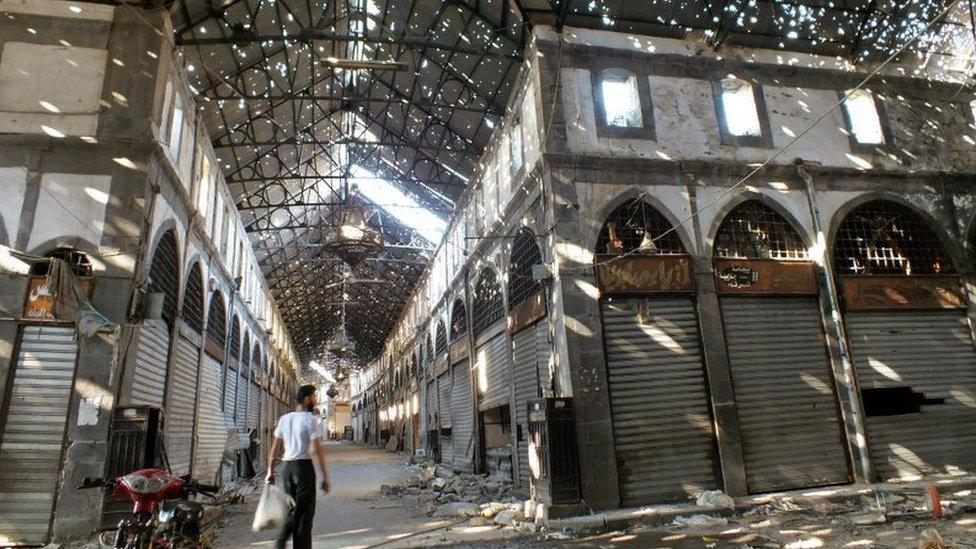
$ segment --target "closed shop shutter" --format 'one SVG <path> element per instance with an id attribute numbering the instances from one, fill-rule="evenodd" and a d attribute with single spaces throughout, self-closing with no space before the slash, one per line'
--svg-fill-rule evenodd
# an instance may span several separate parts
<path id="1" fill-rule="evenodd" d="M 440 428 L 445 429 L 452 428 L 452 405 L 451 401 L 452 389 L 452 384 L 451 373 L 449 370 L 437 378 L 440 419 Z M 446 436 L 442 433 L 440 438 L 441 454 L 441 462 L 449 467 L 453 465 L 453 444 L 451 436 Z"/>
<path id="2" fill-rule="evenodd" d="M 0 537 L 15 544 L 45 545 L 49 540 L 49 529 L 62 465 L 65 429 L 72 390 L 77 353 L 74 327 L 26 326 L 23 331 L 0 450 Z"/>
<path id="3" fill-rule="evenodd" d="M 685 500 L 691 493 L 716 487 L 714 439 L 700 350 L 697 316 L 693 300 L 689 297 L 658 297 L 646 299 L 614 299 L 602 303 L 603 325 L 614 436 L 622 505 L 626 506 L 673 500 Z"/>
<path id="4" fill-rule="evenodd" d="M 222 367 L 216 359 L 205 353 L 203 359 L 202 377 L 200 385 L 200 402 L 198 410 L 197 431 L 197 447 L 194 459 L 194 476 L 201 482 L 208 483 L 216 481 L 217 475 L 226 443 L 228 433 L 223 413 L 219 409 Z"/>
<path id="5" fill-rule="evenodd" d="M 173 371 L 173 377 L 167 402 L 167 412 L 165 420 L 166 436 L 166 449 L 172 471 L 176 476 L 189 474 L 194 429 L 193 425 L 197 394 L 197 367 L 199 355 L 199 347 L 181 335 L 177 341 Z"/>
<path id="6" fill-rule="evenodd" d="M 479 368 L 483 368 L 486 376 L 486 386 L 479 405 L 481 411 L 509 404 L 511 387 L 510 383 L 512 364 L 512 353 L 507 332 L 503 331 L 477 349 L 476 355 L 479 363 Z"/>
<path id="7" fill-rule="evenodd" d="M 234 421 L 236 410 L 236 402 L 237 386 L 239 377 L 236 371 L 228 369 L 227 371 L 224 398 L 224 416 Z"/>
<path id="8" fill-rule="evenodd" d="M 451 399 L 453 428 L 454 462 L 455 470 L 469 472 L 473 470 L 474 441 L 473 418 L 473 407 L 471 389 L 471 372 L 468 366 L 468 362 L 464 361 L 453 366 L 453 381 Z"/>
<path id="9" fill-rule="evenodd" d="M 242 431 L 246 429 L 247 425 L 248 393 L 249 382 L 246 376 L 238 374 L 237 382 L 236 415 L 236 426 L 238 430 Z"/>
<path id="10" fill-rule="evenodd" d="M 260 386 L 252 382 L 249 384 L 248 403 L 248 408 L 247 415 L 248 419 L 247 426 L 248 429 L 256 429 L 260 423 L 260 396 L 259 398 Z"/>
<path id="11" fill-rule="evenodd" d="M 813 296 L 795 297 L 724 296 L 721 302 L 741 436 L 748 488 L 752 493 L 843 483 L 849 481 L 847 459 L 817 298 Z"/>
<path id="12" fill-rule="evenodd" d="M 964 310 L 932 311 L 850 311 L 844 316 L 865 406 L 870 452 L 880 479 L 912 479 L 926 474 L 976 472 L 976 412 L 973 401 L 976 390 L 976 354 Z M 872 414 L 871 391 L 875 392 L 882 410 Z M 900 408 L 884 410 L 887 404 Z"/>
<path id="13" fill-rule="evenodd" d="M 549 390 L 552 386 L 552 378 L 549 365 L 551 354 L 551 347 L 548 321 L 539 321 L 534 327 L 536 344 L 538 377 L 540 388 L 544 390 Z"/>
<path id="14" fill-rule="evenodd" d="M 537 350 L 537 336 L 535 326 L 529 326 L 513 336 L 515 410 L 514 414 L 517 426 L 517 448 L 519 483 L 524 487 L 528 487 L 530 475 L 528 464 L 527 444 L 528 440 L 527 402 L 538 396 L 539 392 L 537 379 L 539 354 Z"/>
<path id="15" fill-rule="evenodd" d="M 168 356 L 170 343 L 170 333 L 168 327 L 162 319 L 145 321 L 140 328 L 136 362 L 130 400 L 133 405 L 145 404 L 162 407 L 165 391 Z"/>
<path id="16" fill-rule="evenodd" d="M 426 411 L 430 419 L 427 426 L 429 430 L 437 429 L 440 418 L 438 403 L 437 380 L 432 380 L 427 384 L 426 403 L 427 408 Z"/>

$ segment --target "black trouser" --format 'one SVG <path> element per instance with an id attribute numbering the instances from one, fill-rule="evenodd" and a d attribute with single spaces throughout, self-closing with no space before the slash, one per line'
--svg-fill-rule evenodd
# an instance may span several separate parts
<path id="1" fill-rule="evenodd" d="M 276 547 L 280 549 L 284 548 L 289 537 L 293 537 L 293 549 L 311 549 L 312 531 L 316 500 L 316 473 L 312 460 L 303 460 L 284 461 L 280 477 L 280 487 L 295 500 L 295 507 L 289 514 L 276 542 Z"/>

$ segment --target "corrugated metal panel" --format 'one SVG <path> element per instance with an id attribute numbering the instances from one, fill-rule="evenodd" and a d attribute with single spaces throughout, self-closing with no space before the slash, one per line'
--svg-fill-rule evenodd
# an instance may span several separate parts
<path id="1" fill-rule="evenodd" d="M 659 297 L 646 299 L 613 299 L 602 303 L 603 325 L 614 436 L 622 506 L 683 499 L 697 490 L 716 488 L 713 428 L 705 386 L 703 362 L 700 353 L 697 316 L 694 303 L 690 297 Z"/>
<path id="2" fill-rule="evenodd" d="M 135 369 L 130 400 L 132 404 L 146 404 L 162 407 L 165 393 L 167 366 L 170 341 L 169 328 L 162 319 L 145 321 L 140 328 Z"/>
<path id="3" fill-rule="evenodd" d="M 475 350 L 479 369 L 479 375 L 486 375 L 484 392 L 478 406 L 481 411 L 509 404 L 511 387 L 512 351 L 507 332 L 503 331 Z"/>
<path id="4" fill-rule="evenodd" d="M 247 424 L 248 390 L 249 382 L 245 376 L 238 374 L 236 395 L 236 419 L 235 423 L 238 430 L 245 430 Z"/>
<path id="5" fill-rule="evenodd" d="M 725 296 L 721 302 L 740 429 L 747 482 L 751 493 L 844 483 L 849 481 L 847 459 L 817 297 L 791 297 Z"/>
<path id="6" fill-rule="evenodd" d="M 181 335 L 177 340 L 171 385 L 167 400 L 167 411 L 165 421 L 167 454 L 172 472 L 177 475 L 189 474 L 194 430 L 194 417 L 197 395 L 197 370 L 199 355 L 199 348 Z"/>
<path id="7" fill-rule="evenodd" d="M 227 370 L 224 400 L 225 404 L 224 411 L 224 416 L 236 422 L 236 404 L 237 388 L 239 376 L 235 370 Z"/>
<path id="8" fill-rule="evenodd" d="M 537 397 L 539 393 L 537 377 L 538 367 L 537 335 L 535 326 L 530 326 L 513 335 L 514 377 L 514 390 L 515 396 L 514 413 L 519 436 L 517 440 L 518 446 L 517 450 L 519 483 L 524 487 L 529 487 L 530 471 L 528 465 L 527 445 L 528 441 L 528 423 L 527 404 L 528 400 Z"/>
<path id="9" fill-rule="evenodd" d="M 552 388 L 552 377 L 549 364 L 551 355 L 551 345 L 548 321 L 543 320 L 535 324 L 535 328 L 538 377 L 540 388 L 546 390 Z"/>
<path id="10" fill-rule="evenodd" d="M 437 381 L 440 416 L 440 428 L 448 428 L 452 427 L 452 406 L 451 402 L 452 386 L 451 372 L 448 371 L 438 377 Z M 453 466 L 453 455 L 454 457 L 452 437 L 446 436 L 442 433 L 439 440 L 441 451 L 441 462 L 447 466 Z"/>
<path id="11" fill-rule="evenodd" d="M 473 470 L 474 441 L 473 418 L 473 406 L 471 388 L 471 372 L 468 366 L 468 362 L 464 361 L 453 366 L 453 380 L 451 400 L 453 425 L 454 469 L 460 471 L 469 472 Z"/>
<path id="12" fill-rule="evenodd" d="M 257 429 L 260 423 L 260 386 L 254 383 L 250 383 L 249 386 L 248 396 L 247 425 L 247 429 Z"/>
<path id="13" fill-rule="evenodd" d="M 194 457 L 194 477 L 198 480 L 206 483 L 216 481 L 228 434 L 223 414 L 219 407 L 221 388 L 221 377 L 222 367 L 216 359 L 204 353 L 197 424 L 197 447 Z"/>
<path id="14" fill-rule="evenodd" d="M 900 387 L 907 387 L 926 399 L 944 399 L 943 403 L 930 402 L 922 405 L 918 413 L 868 417 L 867 424 L 870 451 L 880 479 L 912 479 L 926 474 L 976 472 L 976 354 L 966 316 L 962 310 L 947 311 L 888 311 L 880 312 L 852 311 L 844 315 L 861 390 Z"/>
<path id="15" fill-rule="evenodd" d="M 49 528 L 61 469 L 65 430 L 76 363 L 77 347 L 73 327 L 57 327 L 25 326 L 23 331 L 0 453 L 0 538 L 6 538 L 13 544 L 44 545 L 49 539 Z"/>

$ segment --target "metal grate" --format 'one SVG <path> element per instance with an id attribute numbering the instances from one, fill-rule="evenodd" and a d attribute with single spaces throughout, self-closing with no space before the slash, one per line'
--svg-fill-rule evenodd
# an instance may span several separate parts
<path id="1" fill-rule="evenodd" d="M 670 255 L 685 254 L 686 251 L 677 232 L 671 230 L 673 225 L 652 206 L 638 197 L 621 205 L 608 216 L 599 235 L 596 250 L 597 254 L 614 254 L 631 253 L 645 255 Z"/>
<path id="2" fill-rule="evenodd" d="M 160 292 L 164 294 L 164 301 L 162 313 L 162 318 L 172 326 L 176 319 L 176 310 L 179 288 L 179 258 L 176 238 L 172 230 L 168 230 L 163 234 L 158 243 L 150 264 L 149 277 L 149 292 Z"/>
<path id="3" fill-rule="evenodd" d="M 252 353 L 252 368 L 255 378 L 259 373 L 263 372 L 262 356 L 261 355 L 260 347 L 256 343 Z"/>
<path id="4" fill-rule="evenodd" d="M 241 361 L 240 370 L 245 378 L 249 378 L 250 368 L 250 356 L 249 352 L 250 344 L 250 339 L 249 334 L 245 332 L 243 340 L 243 346 L 240 353 L 241 357 Z"/>
<path id="5" fill-rule="evenodd" d="M 803 260 L 808 259 L 808 251 L 800 236 L 791 224 L 781 215 L 764 204 L 754 200 L 745 202 L 734 208 L 723 221 L 715 238 L 714 249 L 714 258 L 743 259 Z"/>
<path id="6" fill-rule="evenodd" d="M 541 251 L 535 240 L 535 236 L 531 230 L 523 228 L 516 234 L 513 245 L 510 270 L 508 283 L 509 305 L 512 309 L 541 290 L 540 284 L 532 275 L 532 267 L 543 262 Z"/>
<path id="7" fill-rule="evenodd" d="M 933 230 L 918 214 L 907 207 L 893 202 L 879 200 L 867 203 L 857 208 L 847 215 L 839 227 L 834 245 L 834 265 L 838 274 L 896 275 L 950 274 L 954 269 L 943 245 Z"/>
<path id="8" fill-rule="evenodd" d="M 485 268 L 479 277 L 474 290 L 473 309 L 473 328 L 475 337 L 505 315 L 501 288 L 494 270 L 490 268 Z"/>
<path id="9" fill-rule="evenodd" d="M 222 294 L 218 291 L 213 291 L 211 298 L 208 313 L 208 317 L 206 330 L 207 338 L 215 344 L 219 349 L 224 350 L 226 342 L 226 313 Z"/>
<path id="10" fill-rule="evenodd" d="M 201 268 L 199 262 L 195 262 L 191 268 L 188 277 L 184 297 L 182 316 L 187 325 L 195 332 L 199 334 L 203 331 L 203 285 Z"/>
<path id="11" fill-rule="evenodd" d="M 429 334 L 429 338 L 425 338 L 424 345 L 424 354 L 427 364 L 430 365 L 434 359 L 435 353 L 435 339 L 433 334 Z"/>
<path id="12" fill-rule="evenodd" d="M 231 361 L 232 369 L 237 369 L 237 362 L 239 359 L 241 341 L 240 330 L 240 322 L 239 317 L 235 314 L 231 330 L 229 346 L 230 356 L 233 360 Z"/>
<path id="13" fill-rule="evenodd" d="M 458 299 L 454 303 L 452 307 L 452 311 L 450 335 L 450 340 L 453 342 L 458 340 L 468 331 L 468 326 L 465 306 L 462 300 Z"/>
<path id="14" fill-rule="evenodd" d="M 435 337 L 436 337 L 435 356 L 447 351 L 447 334 L 446 327 L 442 319 L 440 320 L 437 325 Z"/>

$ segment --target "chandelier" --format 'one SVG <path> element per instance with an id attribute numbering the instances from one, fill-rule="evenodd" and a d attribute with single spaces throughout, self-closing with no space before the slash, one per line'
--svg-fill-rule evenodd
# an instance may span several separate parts
<path id="1" fill-rule="evenodd" d="M 359 265 L 366 257 L 375 253 L 383 248 L 383 236 L 381 232 L 369 226 L 366 222 L 365 208 L 357 204 L 345 203 L 341 207 L 339 224 L 326 228 L 323 235 L 322 244 L 323 250 L 338 257 L 351 267 Z"/>

